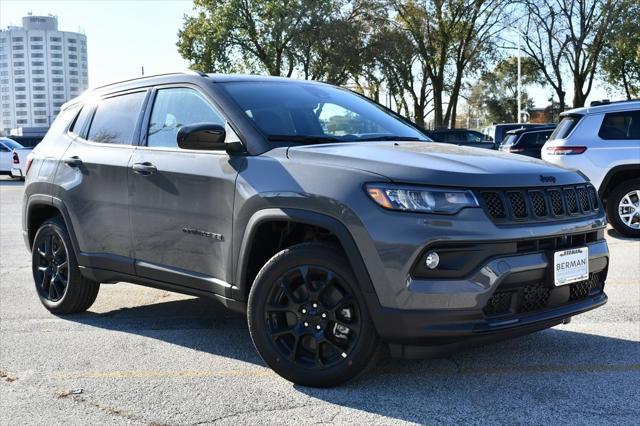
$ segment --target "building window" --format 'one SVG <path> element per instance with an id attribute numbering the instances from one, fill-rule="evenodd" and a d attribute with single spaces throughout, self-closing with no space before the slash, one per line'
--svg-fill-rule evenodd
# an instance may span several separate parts
<path id="1" fill-rule="evenodd" d="M 25 83 L 25 78 L 15 78 L 14 83 Z"/>
<path id="2" fill-rule="evenodd" d="M 52 50 L 61 50 L 61 46 L 59 45 L 51 45 L 50 48 Z"/>
<path id="3" fill-rule="evenodd" d="M 33 89 L 35 91 L 43 91 L 45 90 L 45 86 L 34 86 Z"/>
<path id="4" fill-rule="evenodd" d="M 38 36 L 31 36 L 30 39 L 30 41 L 35 42 L 42 42 L 43 40 L 43 38 Z"/>
<path id="5" fill-rule="evenodd" d="M 68 50 L 71 51 L 77 51 L 77 48 L 74 46 L 69 46 Z"/>
<path id="6" fill-rule="evenodd" d="M 43 46 L 41 45 L 31 45 L 31 50 L 42 50 L 43 48 Z"/>
<path id="7" fill-rule="evenodd" d="M 40 61 L 32 61 L 31 65 L 34 66 L 44 66 L 44 62 Z"/>
<path id="8" fill-rule="evenodd" d="M 16 111 L 16 116 L 26 116 L 28 114 L 27 111 Z"/>
<path id="9" fill-rule="evenodd" d="M 57 77 L 56 78 L 52 78 L 52 82 L 55 83 L 61 83 L 65 80 L 64 79 Z"/>
<path id="10" fill-rule="evenodd" d="M 79 82 L 80 81 L 76 78 L 71 78 L 70 77 L 69 82 L 73 84 L 78 84 Z"/>
<path id="11" fill-rule="evenodd" d="M 51 70 L 51 73 L 55 75 L 59 75 L 63 74 L 63 71 L 58 69 L 56 70 Z"/>
<path id="12" fill-rule="evenodd" d="M 46 103 L 42 102 L 37 102 L 32 105 L 36 108 L 46 107 Z"/>
<path id="13" fill-rule="evenodd" d="M 18 61 L 13 63 L 14 67 L 22 67 L 24 66 L 24 62 L 22 61 Z"/>
<path id="14" fill-rule="evenodd" d="M 44 74 L 44 70 L 40 69 L 35 69 L 37 70 L 32 70 L 31 73 L 35 75 L 39 75 Z M 17 74 L 17 71 L 16 72 Z"/>
<path id="15" fill-rule="evenodd" d="M 64 63 L 57 61 L 51 62 L 51 65 L 54 66 L 62 66 L 63 64 Z"/>
<path id="16" fill-rule="evenodd" d="M 77 76 L 78 75 L 78 71 L 70 70 L 69 73 L 69 75 Z"/>
<path id="17" fill-rule="evenodd" d="M 1 81 L 0 79 L 0 84 L 3 84 L 4 85 L 9 83 L 9 80 L 7 79 L 2 79 Z"/>
<path id="18" fill-rule="evenodd" d="M 64 99 L 64 95 L 62 94 L 53 94 L 52 97 L 54 99 Z"/>
<path id="19" fill-rule="evenodd" d="M 24 48 L 24 46 L 22 45 L 15 45 L 14 47 L 13 45 L 13 50 L 23 50 Z"/>
<path id="20" fill-rule="evenodd" d="M 22 53 L 15 53 L 14 55 L 13 53 L 13 58 L 16 59 L 20 59 L 24 58 L 24 54 Z"/>
<path id="21" fill-rule="evenodd" d="M 0 68 L 5 68 L 9 65 L 6 63 L 0 63 Z M 7 73 L 6 71 L 3 73 Z M 5 74 L 3 75 L 7 75 L 9 74 Z"/>
<path id="22" fill-rule="evenodd" d="M 37 52 L 33 53 L 31 53 L 31 58 L 43 58 L 43 53 Z"/>
<path id="23" fill-rule="evenodd" d="M 26 91 L 26 87 L 24 86 L 17 86 L 16 88 L 15 86 L 15 91 L 18 92 L 22 92 Z"/>
<path id="24" fill-rule="evenodd" d="M 62 58 L 62 54 L 58 53 L 51 53 L 51 58 L 56 59 L 60 59 Z"/>
<path id="25" fill-rule="evenodd" d="M 50 37 L 50 41 L 53 42 L 61 42 L 61 38 L 59 37 Z"/>
<path id="26" fill-rule="evenodd" d="M 25 103 L 17 103 L 15 104 L 16 108 L 26 108 L 27 104 Z"/>
<path id="27" fill-rule="evenodd" d="M 12 37 L 12 42 L 21 42 L 23 41 L 23 37 Z"/>
<path id="28" fill-rule="evenodd" d="M 47 122 L 47 120 L 45 119 L 36 119 L 33 121 L 37 124 L 46 124 Z"/>
<path id="29" fill-rule="evenodd" d="M 26 95 L 22 94 L 18 94 L 20 95 L 15 95 L 15 99 L 18 100 L 24 100 L 26 99 Z"/>
<path id="30" fill-rule="evenodd" d="M 64 86 L 53 86 L 53 91 L 64 91 Z"/>
<path id="31" fill-rule="evenodd" d="M 76 68 L 78 65 L 78 64 L 74 62 L 70 62 L 69 64 L 69 68 L 70 67 Z"/>
<path id="32" fill-rule="evenodd" d="M 43 94 L 34 94 L 33 97 L 33 99 L 44 99 L 47 97 Z"/>
<path id="33" fill-rule="evenodd" d="M 65 103 L 61 102 L 55 102 L 54 101 L 53 106 L 57 108 L 62 106 Z"/>
<path id="34" fill-rule="evenodd" d="M 23 119 L 19 119 L 15 122 L 17 122 L 17 124 L 27 124 L 27 120 Z"/>
<path id="35" fill-rule="evenodd" d="M 47 114 L 47 111 L 45 110 L 36 110 L 38 111 L 34 111 L 33 114 L 35 116 L 42 116 Z"/>
<path id="36" fill-rule="evenodd" d="M 14 70 L 14 75 L 24 75 L 25 73 L 25 71 L 23 70 Z M 41 71 L 43 72 L 42 69 Z M 35 70 L 34 73 L 35 75 Z"/>
<path id="37" fill-rule="evenodd" d="M 32 78 L 32 82 L 35 83 L 44 83 L 45 79 L 40 77 L 36 78 Z"/>
<path id="38" fill-rule="evenodd" d="M 73 54 L 69 54 L 68 57 L 71 60 L 77 60 L 77 55 Z"/>

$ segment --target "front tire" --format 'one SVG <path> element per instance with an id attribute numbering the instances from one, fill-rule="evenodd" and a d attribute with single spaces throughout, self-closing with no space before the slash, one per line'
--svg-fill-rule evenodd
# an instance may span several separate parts
<path id="1" fill-rule="evenodd" d="M 76 313 L 85 311 L 92 305 L 96 298 L 100 287 L 99 283 L 87 279 L 82 276 L 72 249 L 70 238 L 63 222 L 57 218 L 52 218 L 43 223 L 36 233 L 32 248 L 32 269 L 36 290 L 41 303 L 51 312 L 59 315 Z"/>
<path id="2" fill-rule="evenodd" d="M 607 215 L 610 222 L 615 229 L 620 233 L 626 236 L 633 237 L 640 237 L 640 179 L 631 179 L 631 180 L 623 182 L 614 187 L 609 196 L 607 202 Z"/>
<path id="3" fill-rule="evenodd" d="M 288 380 L 304 386 L 327 387 L 338 385 L 355 377 L 365 369 L 373 359 L 378 345 L 378 339 L 362 297 L 358 291 L 356 279 L 340 248 L 321 243 L 314 242 L 295 245 L 278 253 L 266 263 L 258 274 L 250 291 L 247 314 L 250 333 L 255 347 L 265 362 L 278 374 Z"/>

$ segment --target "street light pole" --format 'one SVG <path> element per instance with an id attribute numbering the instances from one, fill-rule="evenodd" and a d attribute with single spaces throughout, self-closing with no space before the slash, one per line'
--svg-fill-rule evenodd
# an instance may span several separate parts
<path id="1" fill-rule="evenodd" d="M 521 103 L 521 56 L 520 35 L 520 31 L 516 30 L 517 34 L 517 106 L 518 114 L 517 121 L 520 125 L 522 116 Z"/>

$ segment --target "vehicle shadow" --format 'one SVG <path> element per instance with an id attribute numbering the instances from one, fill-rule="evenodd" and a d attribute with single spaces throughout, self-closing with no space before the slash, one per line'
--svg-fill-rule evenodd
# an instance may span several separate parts
<path id="1" fill-rule="evenodd" d="M 18 179 L 10 178 L 0 178 L 0 186 L 24 186 L 24 181 Z"/>
<path id="2" fill-rule="evenodd" d="M 413 361 L 384 359 L 356 380 L 332 389 L 317 389 L 294 385 L 293 389 L 308 398 L 370 413 L 375 421 L 385 421 L 378 416 L 417 423 L 432 422 L 459 423 L 471 418 L 487 418 L 499 423 L 548 423 L 549 410 L 580 413 L 582 422 L 597 421 L 601 413 L 611 412 L 613 406 L 627 408 L 616 414 L 621 421 L 640 413 L 636 392 L 640 377 L 640 348 L 637 341 L 607 337 L 573 331 L 560 326 L 542 332 L 457 353 L 445 358 Z M 194 298 L 120 309 L 102 313 L 89 312 L 64 318 L 78 323 L 158 339 L 194 350 L 265 366 L 252 345 L 244 316 L 228 311 L 213 300 Z M 464 417 L 451 418 L 453 412 Z"/>
<path id="3" fill-rule="evenodd" d="M 614 239 L 626 241 L 640 241 L 640 239 L 631 237 L 628 237 L 623 235 L 616 230 L 612 228 L 608 228 L 606 231 L 608 236 Z"/>

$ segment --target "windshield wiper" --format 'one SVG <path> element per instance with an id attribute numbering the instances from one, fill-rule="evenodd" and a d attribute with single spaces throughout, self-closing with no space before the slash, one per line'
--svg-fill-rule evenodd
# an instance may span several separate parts
<path id="1" fill-rule="evenodd" d="M 267 138 L 270 141 L 299 142 L 297 143 L 308 143 L 312 144 L 319 143 L 326 143 L 339 142 L 342 140 L 336 137 L 324 136 L 302 135 L 268 135 Z"/>

